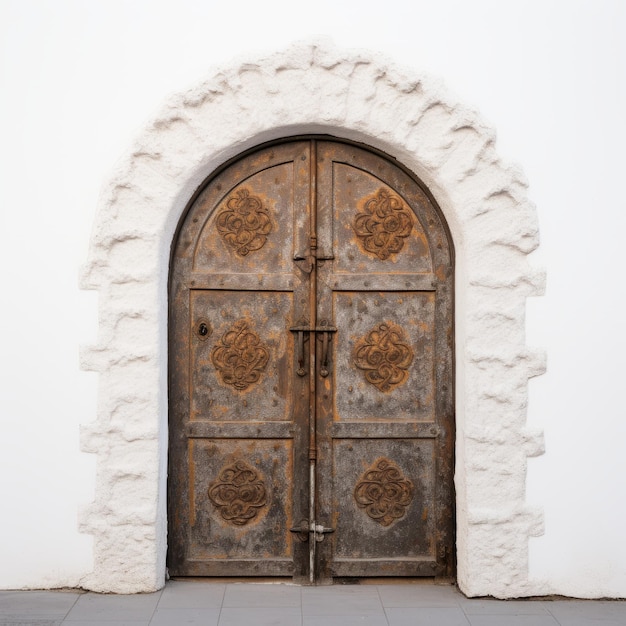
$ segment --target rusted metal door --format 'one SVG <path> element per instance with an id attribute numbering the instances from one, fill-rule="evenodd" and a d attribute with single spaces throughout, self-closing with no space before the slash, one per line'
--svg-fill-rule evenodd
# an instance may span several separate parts
<path id="1" fill-rule="evenodd" d="M 322 139 L 301 139 L 265 147 L 236 161 L 212 178 L 192 202 L 175 242 L 170 281 L 170 359 L 169 570 L 175 576 L 288 576 L 302 582 L 328 582 L 337 578 L 392 576 L 453 576 L 453 482 L 452 250 L 441 215 L 418 182 L 390 160 L 355 145 Z"/>

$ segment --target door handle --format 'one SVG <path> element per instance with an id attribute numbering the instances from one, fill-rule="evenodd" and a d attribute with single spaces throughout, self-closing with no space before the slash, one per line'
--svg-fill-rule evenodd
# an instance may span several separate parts
<path id="1" fill-rule="evenodd" d="M 322 331 L 322 353 L 320 373 L 321 377 L 327 377 L 329 373 L 329 350 L 330 338 L 329 336 L 331 331 Z M 325 325 L 322 321 L 322 327 Z"/>
<path id="2" fill-rule="evenodd" d="M 299 367 L 296 373 L 300 376 L 305 376 L 306 370 L 304 367 L 305 359 L 304 342 L 308 340 L 309 333 L 313 332 L 322 334 L 322 352 L 320 374 L 323 377 L 327 377 L 329 373 L 330 334 L 338 331 L 335 327 L 326 325 L 325 319 L 320 326 L 315 327 L 311 327 L 305 322 L 290 328 L 291 332 L 297 333 L 298 363 Z"/>
<path id="3" fill-rule="evenodd" d="M 304 343 L 308 338 L 308 333 L 305 337 L 305 331 L 299 329 L 298 334 L 298 363 L 299 367 L 297 371 L 297 374 L 302 377 L 307 373 L 304 367 L 305 360 Z"/>

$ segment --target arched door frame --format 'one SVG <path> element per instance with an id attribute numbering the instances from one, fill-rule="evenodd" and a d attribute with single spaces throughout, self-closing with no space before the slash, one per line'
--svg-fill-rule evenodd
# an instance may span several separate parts
<path id="1" fill-rule="evenodd" d="M 172 249 L 169 289 L 169 387 L 168 562 L 171 575 L 246 576 L 293 575 L 295 581 L 309 584 L 362 576 L 423 576 L 447 581 L 455 578 L 454 501 L 454 334 L 453 323 L 454 249 L 444 216 L 420 180 L 384 154 L 365 145 L 325 135 L 305 135 L 267 142 L 233 159 L 205 180 L 182 216 Z M 231 316 L 268 336 L 270 326 L 281 340 L 265 352 L 270 363 L 284 362 L 272 375 L 263 364 L 256 379 L 239 391 L 206 364 L 212 346 L 221 345 L 220 332 L 233 328 Z M 393 382 L 385 388 L 364 381 L 352 364 L 353 334 L 360 324 L 362 332 L 392 315 L 403 338 L 412 364 L 405 367 L 410 380 Z M 359 477 L 352 472 L 373 459 L 394 465 L 394 459 L 409 471 L 406 509 L 399 519 L 369 522 L 350 495 Z M 373 241 L 367 251 L 355 241 L 355 211 L 364 209 L 358 193 L 394 194 L 402 219 L 414 220 L 396 250 L 380 257 Z M 232 509 L 209 498 L 206 485 L 217 480 L 225 467 L 230 475 L 234 460 L 250 468 L 264 496 L 281 471 L 279 491 L 232 524 Z M 311 319 L 311 306 L 334 330 L 326 335 L 335 366 L 311 379 L 304 369 L 296 376 L 297 363 L 288 346 L 289 328 Z M 218 215 L 235 215 L 232 205 L 244 188 L 249 198 L 264 198 L 262 207 L 270 227 L 245 254 L 233 250 L 233 239 L 225 240 Z M 288 527 L 311 516 L 311 505 L 322 520 L 335 526 L 324 543 L 289 534 Z M 312 238 L 318 263 L 302 264 Z M 315 416 L 311 418 L 309 393 L 317 387 Z M 312 423 L 314 432 L 314 457 L 306 455 Z M 344 398 L 357 387 L 358 409 Z M 269 423 L 275 440 L 256 433 Z M 272 287 L 258 284 L 273 276 Z M 328 423 L 343 427 L 339 436 Z M 270 446 L 275 450 L 269 455 L 260 454 Z M 197 325 L 204 326 L 204 335 L 198 336 Z M 210 277 L 218 274 L 220 287 Z M 277 393 L 278 387 L 294 392 Z M 272 526 L 271 541 L 265 534 Z"/>
<path id="2" fill-rule="evenodd" d="M 543 513 L 525 503 L 526 458 L 543 453 L 543 434 L 525 426 L 529 378 L 544 372 L 544 355 L 525 346 L 525 299 L 543 293 L 544 273 L 532 266 L 527 256 L 539 245 L 535 209 L 526 196 L 526 182 L 519 169 L 503 164 L 494 149 L 494 133 L 471 111 L 459 104 L 438 84 L 421 75 L 401 70 L 375 55 L 336 49 L 326 44 L 300 44 L 274 55 L 237 63 L 190 90 L 173 96 L 141 133 L 104 188 L 94 226 L 88 261 L 82 272 L 82 288 L 99 290 L 100 325 L 98 343 L 82 349 L 81 367 L 100 373 L 97 419 L 82 427 L 81 448 L 98 456 L 95 500 L 80 516 L 80 529 L 94 536 L 94 570 L 81 582 L 88 589 L 128 593 L 158 589 L 164 584 L 166 544 L 167 392 L 167 285 L 170 249 L 179 220 L 192 195 L 208 174 L 247 149 L 272 139 L 304 134 L 326 134 L 366 144 L 398 160 L 427 186 L 447 219 L 456 252 L 455 320 L 456 340 L 456 484 L 458 584 L 466 594 L 509 597 L 538 594 L 541 585 L 528 577 L 528 538 L 542 533 Z"/>

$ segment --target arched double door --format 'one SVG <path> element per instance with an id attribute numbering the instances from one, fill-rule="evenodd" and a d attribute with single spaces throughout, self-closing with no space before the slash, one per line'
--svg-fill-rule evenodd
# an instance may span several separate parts
<path id="1" fill-rule="evenodd" d="M 328 582 L 334 578 L 394 576 L 451 577 L 454 573 L 453 416 L 453 251 L 442 216 L 420 184 L 391 160 L 358 146 L 324 138 L 302 138 L 266 146 L 240 158 L 208 180 L 189 207 L 174 244 L 170 281 L 170 426 L 168 567 L 172 576 L 289 576 L 300 582 Z"/>

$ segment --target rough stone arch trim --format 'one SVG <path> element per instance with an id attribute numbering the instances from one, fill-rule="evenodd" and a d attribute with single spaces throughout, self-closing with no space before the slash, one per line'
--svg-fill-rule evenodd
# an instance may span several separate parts
<path id="1" fill-rule="evenodd" d="M 543 513 L 525 503 L 526 459 L 543 452 L 543 434 L 526 427 L 528 379 L 545 371 L 544 355 L 525 346 L 525 299 L 544 293 L 544 273 L 530 265 L 527 255 L 539 245 L 536 212 L 526 195 L 527 183 L 519 170 L 503 163 L 495 152 L 493 131 L 472 111 L 459 104 L 436 80 L 400 68 L 373 54 L 338 49 L 325 41 L 296 45 L 270 56 L 239 61 L 184 93 L 174 94 L 138 137 L 103 189 L 81 287 L 99 290 L 99 337 L 97 345 L 82 348 L 81 367 L 99 373 L 98 419 L 81 427 L 81 449 L 98 455 L 95 500 L 80 513 L 80 530 L 94 536 L 94 569 L 81 583 L 89 589 L 125 593 L 156 590 L 164 584 L 166 545 L 167 365 L 167 285 L 170 246 L 186 203 L 205 177 L 229 158 L 263 141 L 303 133 L 324 133 L 367 143 L 398 159 L 426 183 L 441 207 L 450 227 L 456 251 L 456 460 L 458 584 L 466 594 L 510 597 L 546 593 L 546 587 L 528 576 L 528 539 L 542 533 Z"/>

